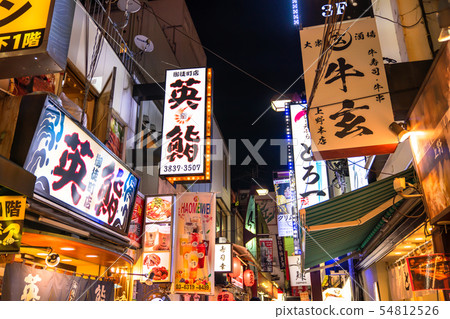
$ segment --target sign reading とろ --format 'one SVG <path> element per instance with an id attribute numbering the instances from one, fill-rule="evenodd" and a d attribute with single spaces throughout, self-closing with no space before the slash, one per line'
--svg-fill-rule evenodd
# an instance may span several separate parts
<path id="1" fill-rule="evenodd" d="M 15 253 L 20 251 L 20 247 L 22 236 L 26 205 L 26 197 L 22 196 L 0 196 L 0 253 Z"/>
<path id="2" fill-rule="evenodd" d="M 272 272 L 273 270 L 273 239 L 271 238 L 261 238 L 259 239 L 260 245 L 261 267 L 262 271 L 265 272 Z"/>
<path id="3" fill-rule="evenodd" d="M 227 273 L 232 272 L 232 251 L 231 244 L 216 244 L 215 247 L 215 272 Z"/>
<path id="4" fill-rule="evenodd" d="M 174 269 L 172 276 L 173 280 L 173 284 L 172 288 L 174 293 L 187 293 L 208 294 L 210 295 L 214 293 L 214 268 L 215 234 L 216 198 L 216 193 L 186 193 L 177 195 L 177 206 L 173 221 L 174 225 L 174 248 L 172 251 L 173 265 Z"/>
<path id="5" fill-rule="evenodd" d="M 293 150 L 295 170 L 295 178 L 297 197 L 297 207 L 299 210 L 329 199 L 329 194 L 326 161 L 314 161 L 311 149 L 311 139 L 308 128 L 307 117 L 307 110 L 306 105 L 298 104 L 290 104 L 291 122 L 291 126 L 293 142 Z"/>
<path id="6" fill-rule="evenodd" d="M 160 196 L 146 196 L 145 217 L 146 222 L 145 229 L 145 235 L 142 272 L 145 274 L 149 274 L 153 273 L 153 281 L 160 282 L 170 282 L 172 269 L 171 266 L 172 239 L 171 233 L 172 225 L 171 221 L 174 209 L 174 195 L 162 195 Z"/>
<path id="7" fill-rule="evenodd" d="M 394 151 L 398 142 L 396 136 L 389 130 L 389 126 L 394 120 L 388 87 L 375 20 L 371 18 L 362 18 L 356 21 L 343 22 L 339 31 L 333 37 L 334 45 L 330 48 L 331 52 L 321 80 L 317 85 L 313 100 L 308 110 L 308 121 L 311 134 L 313 155 L 316 160 L 324 160 L 390 153 Z M 305 83 L 307 95 L 310 95 L 314 83 L 316 64 L 321 50 L 324 25 L 300 30 L 303 65 L 305 71 Z"/>
<path id="8" fill-rule="evenodd" d="M 52 0 L 16 0 L 12 1 L 0 1 L 0 53 L 15 51 L 19 51 L 38 48 L 42 45 L 49 15 L 50 7 Z"/>
<path id="9" fill-rule="evenodd" d="M 166 92 L 165 96 L 160 171 L 160 175 L 165 176 L 171 182 L 186 180 L 210 180 L 211 128 L 212 117 L 211 108 L 212 99 L 211 90 L 212 69 L 196 68 L 195 69 L 173 70 L 166 71 Z"/>
<path id="10" fill-rule="evenodd" d="M 139 181 L 132 171 L 113 156 L 109 152 L 96 138 L 79 126 L 61 110 L 49 102 L 43 108 L 23 167 L 36 176 L 35 192 L 54 203 L 64 206 L 69 209 L 100 224 L 125 235 L 127 230 L 129 217 L 133 209 Z"/>

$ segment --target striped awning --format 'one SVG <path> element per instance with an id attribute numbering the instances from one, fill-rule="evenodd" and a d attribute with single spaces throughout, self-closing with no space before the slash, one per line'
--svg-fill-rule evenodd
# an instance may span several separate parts
<path id="1" fill-rule="evenodd" d="M 403 200 L 400 196 L 394 197 L 396 193 L 393 187 L 393 179 L 404 177 L 407 182 L 414 183 L 415 179 L 415 169 L 411 168 L 393 176 L 386 178 L 354 191 L 336 197 L 323 203 L 306 208 L 306 226 L 305 269 L 351 252 L 358 251 L 367 243 L 367 239 L 372 237 L 386 220 L 383 216 L 388 217 L 393 214 Z"/>

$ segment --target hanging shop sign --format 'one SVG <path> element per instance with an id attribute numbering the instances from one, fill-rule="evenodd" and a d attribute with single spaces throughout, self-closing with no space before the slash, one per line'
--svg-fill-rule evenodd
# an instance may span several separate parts
<path id="1" fill-rule="evenodd" d="M 97 279 L 87 279 L 71 275 L 66 275 L 55 271 L 51 271 L 40 269 L 20 263 L 6 264 L 3 280 L 2 300 L 7 301 L 114 301 L 114 283 L 111 281 L 105 281 Z"/>
<path id="2" fill-rule="evenodd" d="M 450 221 L 450 153 L 449 148 L 450 140 L 449 129 L 450 113 L 448 95 L 448 86 L 443 84 L 448 83 L 448 74 L 447 67 L 450 62 L 450 43 L 446 42 L 439 53 L 417 98 L 409 118 L 410 131 L 413 132 L 410 139 L 414 160 L 425 199 L 428 214 L 432 224 L 442 221 Z"/>
<path id="3" fill-rule="evenodd" d="M 310 286 L 311 282 L 310 273 L 306 273 L 301 271 L 301 256 L 296 255 L 298 256 L 288 256 L 289 273 L 290 281 L 291 286 Z"/>
<path id="4" fill-rule="evenodd" d="M 171 70 L 166 71 L 166 88 L 165 93 L 161 156 L 160 171 L 160 176 L 166 176 L 170 183 L 178 181 L 210 180 L 211 129 L 212 115 L 212 69 L 196 68 L 195 69 Z"/>
<path id="5" fill-rule="evenodd" d="M 363 156 L 359 157 L 353 157 L 347 159 L 351 191 L 361 188 L 368 185 L 367 172 L 365 167 L 366 163 L 366 158 Z"/>
<path id="6" fill-rule="evenodd" d="M 276 225 L 276 219 L 277 205 L 275 201 L 273 200 L 273 196 L 269 194 L 270 195 L 266 198 L 259 196 L 255 198 L 255 202 L 256 204 L 260 209 L 261 214 L 265 221 L 268 226 Z"/>
<path id="7" fill-rule="evenodd" d="M 184 193 L 177 195 L 177 206 L 174 216 L 174 247 L 172 254 L 174 269 L 173 276 L 173 293 L 179 293 L 214 294 L 214 263 L 215 241 L 215 229 L 216 193 Z"/>
<path id="8" fill-rule="evenodd" d="M 299 24 L 303 27 L 307 27 L 319 25 L 323 25 L 326 18 L 331 16 L 334 14 L 338 16 L 338 20 L 347 20 L 356 19 L 369 16 L 373 16 L 372 5 L 371 0 L 360 0 L 356 1 L 350 0 L 339 0 L 330 5 L 328 0 L 316 0 L 312 1 L 308 0 L 293 0 L 293 4 L 298 4 L 297 9 L 299 16 Z"/>
<path id="9" fill-rule="evenodd" d="M 232 272 L 232 251 L 231 244 L 216 244 L 215 247 L 215 272 L 225 273 L 229 273 Z"/>
<path id="10" fill-rule="evenodd" d="M 277 246 L 279 262 L 279 267 L 280 269 L 284 269 L 286 268 L 285 253 L 284 243 L 283 238 L 278 235 L 276 235 Z"/>
<path id="11" fill-rule="evenodd" d="M 144 208 L 145 204 L 144 200 L 144 196 L 138 192 L 136 197 L 132 215 L 129 228 L 128 235 L 131 241 L 131 244 L 136 248 L 141 248 L 142 244 L 142 239 L 144 231 Z"/>
<path id="12" fill-rule="evenodd" d="M 0 254 L 11 253 L 15 253 L 20 251 L 20 247 L 22 236 L 25 213 L 26 205 L 26 196 L 0 196 Z"/>
<path id="13" fill-rule="evenodd" d="M 355 21 L 342 22 L 340 30 L 332 37 L 336 43 L 332 46 L 330 55 L 322 78 L 318 84 L 312 102 L 308 107 L 308 121 L 311 134 L 313 155 L 316 160 L 326 160 L 368 155 L 384 154 L 393 152 L 398 144 L 397 137 L 389 130 L 389 126 L 394 120 L 384 65 L 375 20 L 371 18 L 363 18 Z M 316 72 L 317 61 L 321 50 L 324 25 L 305 29 L 300 31 L 303 64 L 305 71 L 305 83 L 307 95 L 311 93 Z"/>
<path id="14" fill-rule="evenodd" d="M 44 73 L 53 73 L 63 71 L 67 62 L 67 56 L 74 14 L 75 2 L 70 0 L 14 0 L 14 1 L 0 1 L 0 78 L 8 78 L 24 76 L 37 75 Z M 17 65 L 22 66 L 17 69 Z"/>
<path id="15" fill-rule="evenodd" d="M 408 267 L 409 276 L 413 291 L 437 289 L 435 290 L 450 290 L 450 255 L 442 254 L 428 254 L 430 255 L 415 256 L 406 258 Z"/>
<path id="16" fill-rule="evenodd" d="M 293 236 L 293 229 L 292 206 L 292 200 L 290 184 L 290 180 L 288 179 L 274 179 L 274 186 L 276 198 L 278 213 L 277 217 L 278 233 L 279 237 L 286 237 Z"/>
<path id="17" fill-rule="evenodd" d="M 262 272 L 272 272 L 273 270 L 273 239 L 271 238 L 260 238 L 259 240 L 260 246 L 261 266 Z"/>
<path id="18" fill-rule="evenodd" d="M 59 107 L 50 98 L 46 98 L 23 167 L 36 176 L 35 193 L 44 197 L 53 203 L 63 206 L 68 209 L 122 234 L 127 236 L 128 223 L 133 209 L 139 181 L 132 171 L 113 155 L 89 132 L 77 124 Z M 21 104 L 21 113 L 25 118 L 27 112 L 33 112 L 36 106 L 31 102 L 29 106 Z M 27 142 L 20 141 L 14 144 L 23 145 Z M 30 100 L 34 97 L 40 98 L 40 96 L 30 96 Z"/>
<path id="19" fill-rule="evenodd" d="M 311 149 L 311 139 L 308 128 L 307 115 L 307 108 L 305 104 L 290 104 L 292 140 L 293 138 L 293 151 L 295 170 L 295 182 L 297 201 L 297 207 L 299 210 L 324 201 L 329 199 L 329 194 L 326 161 L 314 161 Z"/>
<path id="20" fill-rule="evenodd" d="M 245 222 L 245 229 L 249 231 L 250 233 L 255 234 L 256 234 L 256 205 L 254 195 L 250 196 L 247 208 L 247 212 Z"/>
<path id="21" fill-rule="evenodd" d="M 171 269 L 172 247 L 172 218 L 175 208 L 173 195 L 160 195 L 156 196 L 147 196 L 145 200 L 145 214 L 146 218 L 144 242 L 144 247 L 142 271 L 145 274 L 150 274 L 153 282 L 170 282 L 172 267 Z"/>

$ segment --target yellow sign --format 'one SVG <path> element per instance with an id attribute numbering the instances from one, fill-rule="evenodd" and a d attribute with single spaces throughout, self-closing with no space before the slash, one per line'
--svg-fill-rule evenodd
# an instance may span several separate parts
<path id="1" fill-rule="evenodd" d="M 36 48 L 42 44 L 49 14 L 49 11 L 52 0 L 0 0 L 0 53 L 5 52 Z"/>
<path id="2" fill-rule="evenodd" d="M 0 253 L 11 253 L 19 251 L 20 247 L 24 216 L 25 218 L 26 197 L 22 196 L 0 196 Z"/>
<path id="3" fill-rule="evenodd" d="M 25 216 L 26 200 L 26 196 L 0 196 L 0 221 L 19 220 L 23 220 Z"/>

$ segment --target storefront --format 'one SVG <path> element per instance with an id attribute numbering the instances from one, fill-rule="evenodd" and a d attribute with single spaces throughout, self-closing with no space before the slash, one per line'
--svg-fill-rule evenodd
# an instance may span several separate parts
<path id="1" fill-rule="evenodd" d="M 14 259 L 9 259 L 7 264 L 3 264 L 4 269 L 2 300 L 88 300 L 99 300 L 130 299 L 131 289 L 131 278 L 132 266 L 138 257 L 137 253 L 142 225 L 132 216 L 139 180 L 127 166 L 63 109 L 58 100 L 47 94 L 33 94 L 22 98 L 10 155 L 11 160 L 33 175 L 36 181 L 29 184 L 34 186 L 34 192 L 27 200 L 24 227 L 19 254 L 14 254 Z M 33 296 L 21 293 L 34 284 L 42 294 Z M 128 229 L 134 234 L 128 236 Z M 13 181 L 18 176 L 12 176 Z"/>

